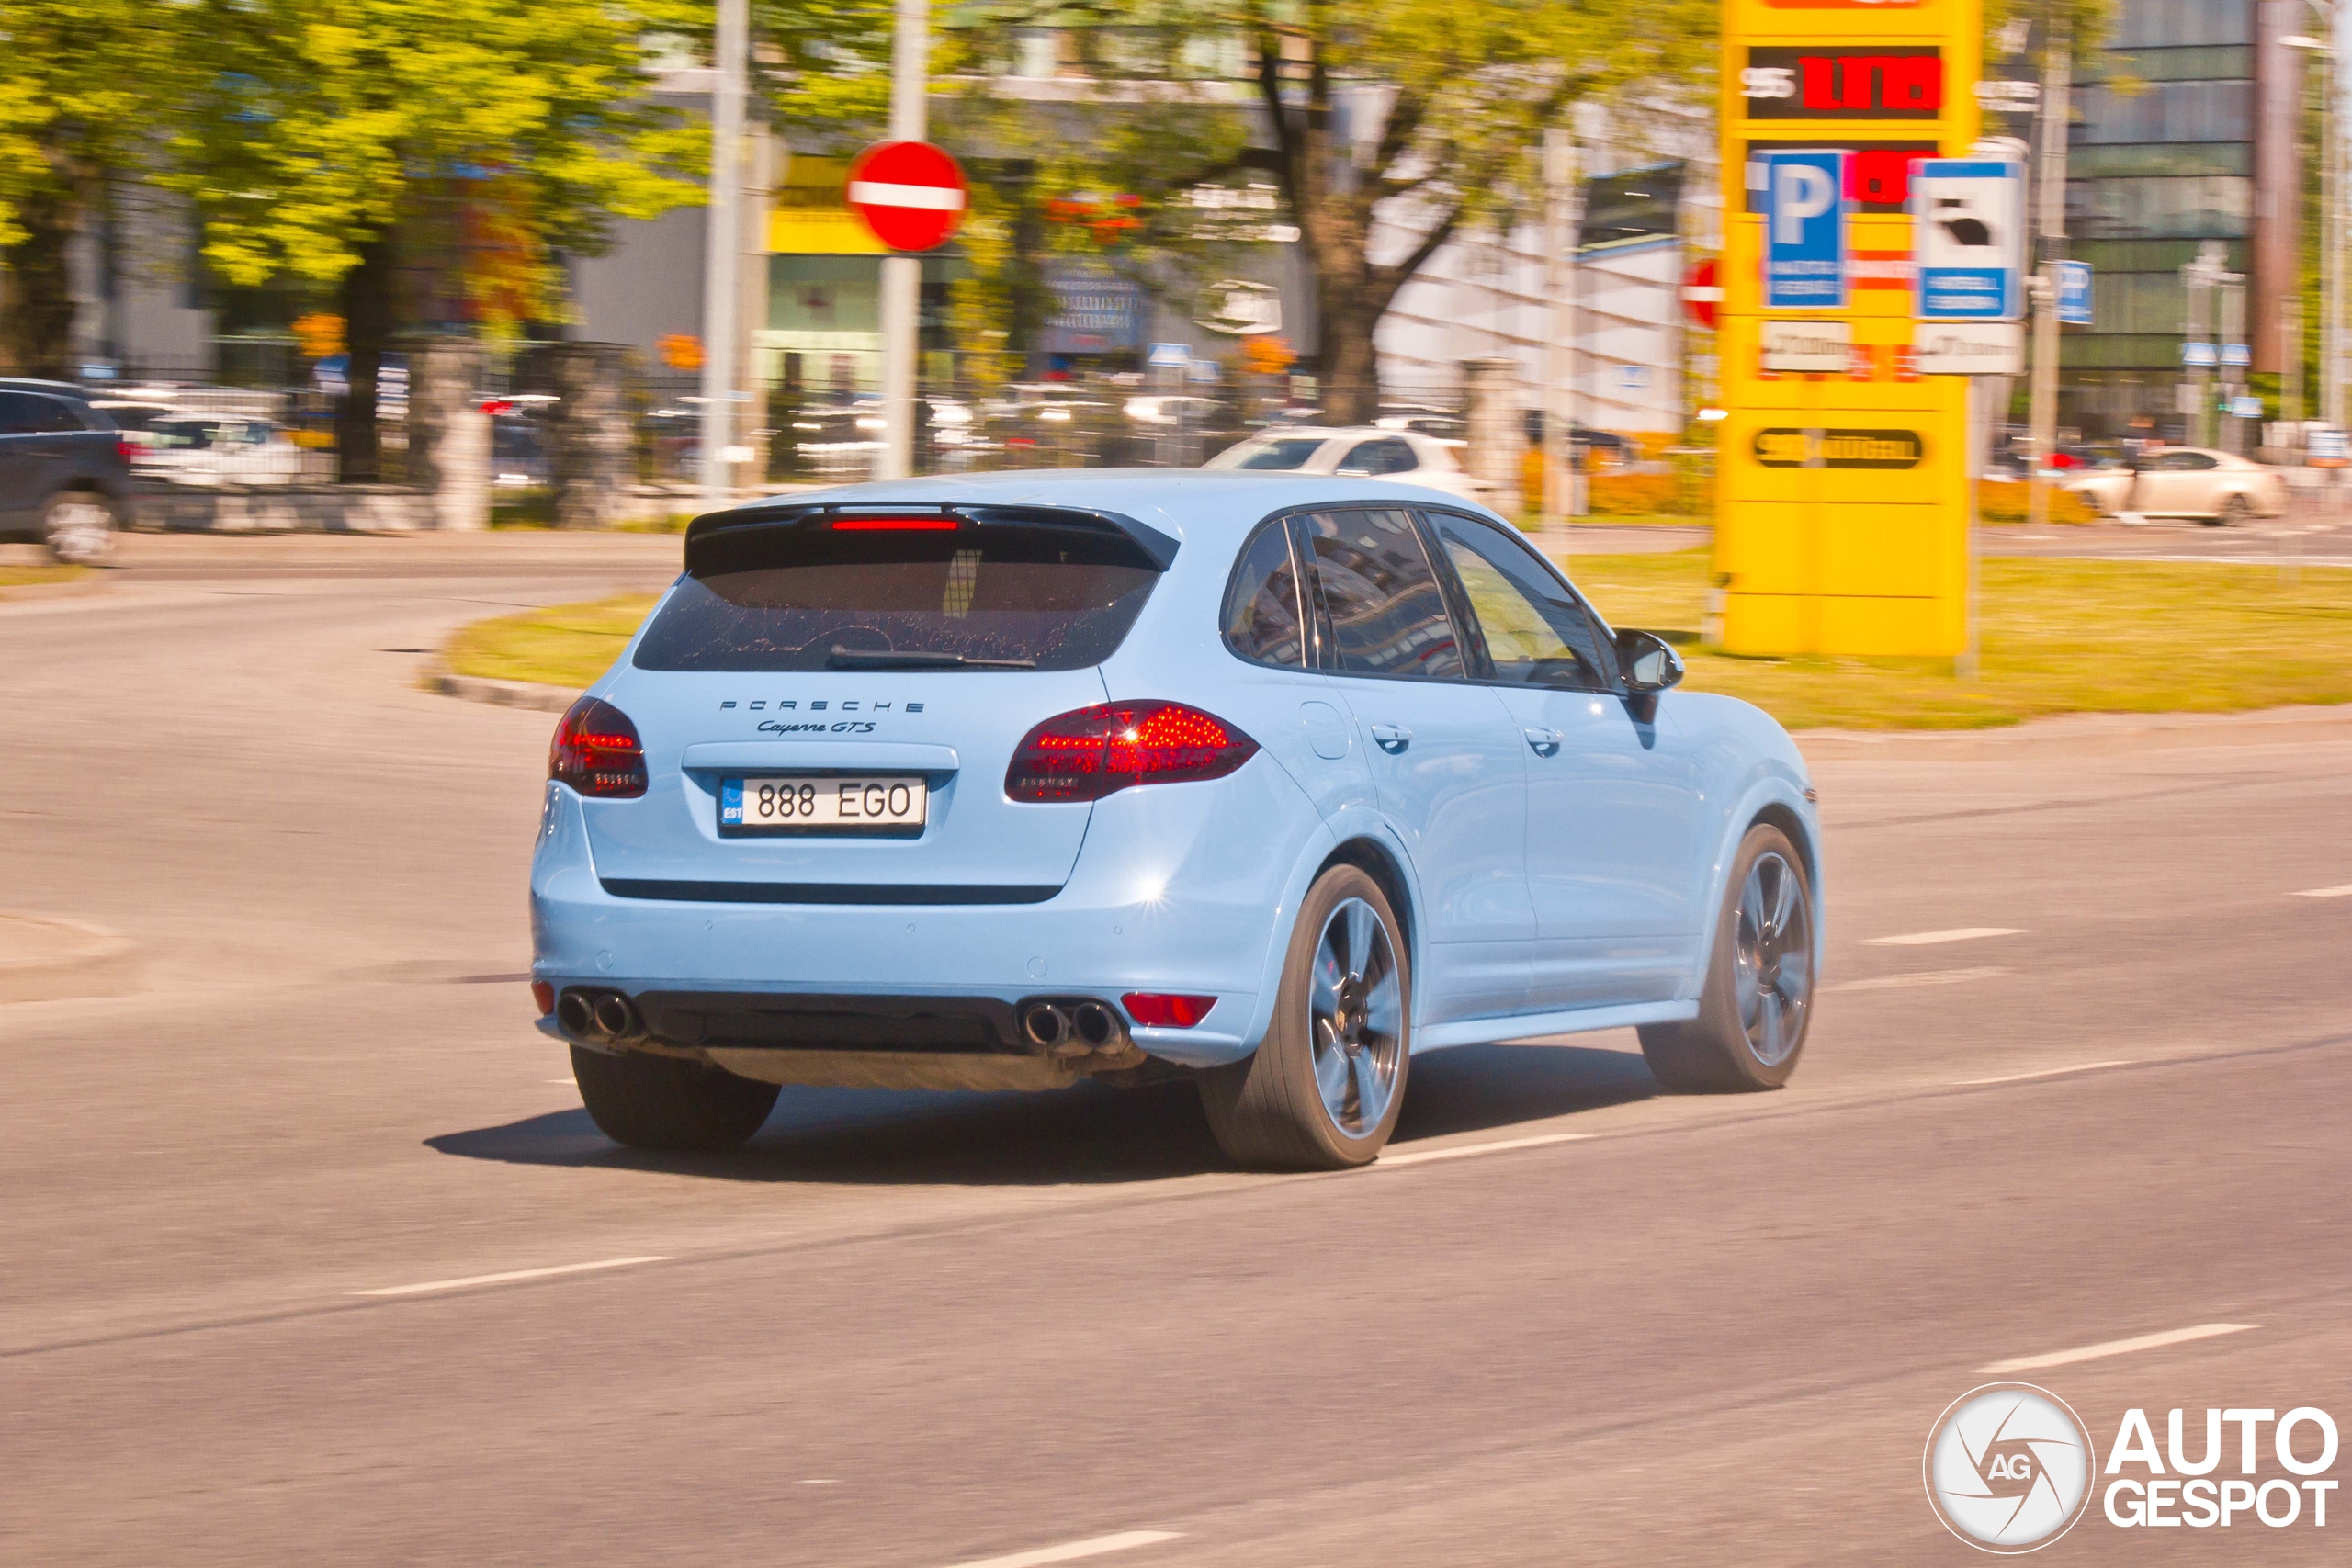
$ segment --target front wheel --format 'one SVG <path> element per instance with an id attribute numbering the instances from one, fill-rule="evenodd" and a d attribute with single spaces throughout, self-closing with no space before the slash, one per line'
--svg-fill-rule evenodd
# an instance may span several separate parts
<path id="1" fill-rule="evenodd" d="M 1336 866 L 1318 876 L 1305 900 L 1286 954 L 1274 1018 L 1264 1041 L 1250 1059 L 1207 1072 L 1197 1081 L 1207 1119 L 1220 1146 L 1239 1165 L 1266 1169 L 1340 1169 L 1374 1160 L 1393 1133 L 1401 1107 L 1409 1062 L 1410 967 L 1400 925 L 1385 896 L 1371 876 L 1355 866 Z"/>
<path id="2" fill-rule="evenodd" d="M 1678 1092 L 1736 1092 L 1778 1089 L 1792 1077 L 1804 1043 L 1815 973 L 1812 892 L 1801 856 L 1781 829 L 1759 823 L 1745 835 L 1727 886 L 1698 1016 L 1685 1022 L 1641 1027 L 1638 1032 L 1645 1059 L 1662 1086 Z"/>
<path id="3" fill-rule="evenodd" d="M 607 1054 L 574 1045 L 571 1051 L 576 1082 L 587 1110 L 600 1130 L 616 1142 L 634 1148 L 667 1151 L 721 1151 L 740 1145 L 761 1128 L 779 1095 L 778 1086 L 759 1083 L 692 1060 L 641 1053 Z"/>
<path id="4" fill-rule="evenodd" d="M 41 514 L 40 530 L 43 543 L 54 558 L 64 564 L 81 566 L 98 565 L 111 554 L 117 523 L 113 507 L 101 496 L 84 491 L 67 491 L 51 497 Z"/>
<path id="5" fill-rule="evenodd" d="M 2250 501 L 2244 494 L 2234 494 L 2226 499 L 2216 521 L 2222 526 L 2242 525 L 2248 522 L 2253 514 Z"/>

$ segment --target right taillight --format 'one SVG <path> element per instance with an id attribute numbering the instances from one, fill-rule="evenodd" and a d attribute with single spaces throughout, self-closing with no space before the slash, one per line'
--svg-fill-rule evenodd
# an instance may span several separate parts
<path id="1" fill-rule="evenodd" d="M 1210 714 L 1180 704 L 1149 700 L 1099 705 L 1061 714 L 1032 728 L 1014 753 L 1004 782 L 1007 796 L 1021 803 L 1091 801 L 1131 785 L 1216 779 L 1237 771 L 1259 750 L 1255 740 Z"/>
<path id="2" fill-rule="evenodd" d="M 616 708 L 596 698 L 582 697 L 566 712 L 554 736 L 549 753 L 549 778 L 568 784 L 582 795 L 604 797 L 637 797 L 646 794 L 648 775 L 641 742 L 632 721 Z"/>

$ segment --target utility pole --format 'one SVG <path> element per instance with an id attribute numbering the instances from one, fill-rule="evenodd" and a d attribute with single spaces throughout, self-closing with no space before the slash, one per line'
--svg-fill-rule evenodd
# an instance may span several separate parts
<path id="1" fill-rule="evenodd" d="M 712 106 L 712 141 L 705 253 L 700 439 L 700 480 L 704 505 L 714 510 L 730 504 L 733 489 L 731 462 L 740 284 L 741 160 L 748 48 L 748 0 L 718 0 L 715 79 Z"/>
<path id="2" fill-rule="evenodd" d="M 1545 197 L 1546 295 L 1550 309 L 1544 382 L 1544 458 L 1542 522 L 1547 534 L 1556 529 L 1566 540 L 1567 518 L 1576 511 L 1569 425 L 1574 405 L 1572 338 L 1576 329 L 1575 302 L 1571 297 L 1571 255 L 1577 243 L 1577 152 L 1573 130 L 1556 126 L 1544 130 L 1542 150 Z"/>
<path id="3" fill-rule="evenodd" d="M 883 349 L 884 444 L 874 477 L 881 480 L 911 477 L 922 264 L 919 256 L 893 253 L 882 257 L 880 299 Z M 926 136 L 927 58 L 931 0 L 897 0 L 889 137 L 894 141 L 922 141 Z"/>
<path id="4" fill-rule="evenodd" d="M 2060 334 L 2057 314 L 2057 261 L 2065 238 L 2064 210 L 2071 72 L 2070 38 L 2056 31 L 2046 42 L 2041 107 L 2038 231 L 2043 253 L 2035 291 L 2034 348 L 2030 389 L 2030 522 L 2037 532 L 2048 525 L 2051 486 L 2047 476 L 2054 454 Z"/>

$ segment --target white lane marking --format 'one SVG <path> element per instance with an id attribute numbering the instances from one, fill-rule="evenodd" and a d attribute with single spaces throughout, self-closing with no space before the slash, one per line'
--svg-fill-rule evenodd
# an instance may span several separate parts
<path id="1" fill-rule="evenodd" d="M 1968 982 L 2004 976 L 2013 972 L 2007 968 L 1996 966 L 1983 966 L 1888 976 L 1845 982 L 1825 987 L 1827 992 L 1860 991 Z"/>
<path id="2" fill-rule="evenodd" d="M 1977 1369 L 1980 1374 L 1997 1374 L 2044 1369 L 2205 1339 L 2251 1330 L 2258 1325 L 2217 1323 L 2107 1342 L 2047 1354 L 2004 1360 Z"/>
<path id="3" fill-rule="evenodd" d="M 1896 935 L 1868 939 L 1867 945 L 1899 946 L 1920 946 L 2016 934 L 2029 934 L 2024 928 L 1954 928 L 1946 930 Z"/>
<path id="4" fill-rule="evenodd" d="M 965 192 L 945 187 L 861 180 L 850 183 L 846 197 L 852 204 L 948 211 L 962 210 L 966 204 Z"/>
<path id="5" fill-rule="evenodd" d="M 1566 1133 L 1495 1141 L 1396 1154 L 1383 1154 L 1377 1160 L 1378 1166 L 1385 1168 L 1476 1156 L 1587 1140 L 1595 1134 Z"/>
<path id="6" fill-rule="evenodd" d="M 2131 1060 L 2119 1059 L 2051 1068 L 1974 1080 L 1959 1080 L 1955 1087 L 1979 1087 L 2025 1081 L 2132 1065 Z"/>
<path id="7" fill-rule="evenodd" d="M 393 1297 L 569 1275 L 667 1260 L 666 1255 L 624 1257 L 589 1262 L 456 1278 L 356 1292 L 353 1295 L 374 1297 Z"/>
<path id="8" fill-rule="evenodd" d="M 1140 1548 L 1181 1538 L 1179 1532 L 1141 1530 L 1108 1535 L 1032 1551 L 960 1563 L 955 1568 L 1034 1568 Z"/>
<path id="9" fill-rule="evenodd" d="M 548 1084 L 577 1088 L 576 1079 L 569 1077 L 556 1079 L 545 1080 Z"/>
<path id="10" fill-rule="evenodd" d="M 2352 883 L 2340 886 L 2298 891 L 2291 896 L 2320 898 L 2352 897 Z"/>

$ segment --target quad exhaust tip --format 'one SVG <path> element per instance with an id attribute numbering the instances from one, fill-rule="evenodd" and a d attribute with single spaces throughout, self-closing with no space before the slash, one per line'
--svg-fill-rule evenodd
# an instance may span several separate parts
<path id="1" fill-rule="evenodd" d="M 1080 998 L 1034 1000 L 1020 1009 L 1021 1030 L 1027 1043 L 1035 1049 L 1064 1057 L 1120 1050 L 1128 1043 L 1128 1032 L 1123 1016 L 1108 1004 L 1098 999 Z"/>
<path id="2" fill-rule="evenodd" d="M 574 988 L 564 991 L 556 1003 L 555 1014 L 559 1026 L 571 1037 L 587 1041 L 628 1040 L 642 1033 L 642 1025 L 631 999 L 618 991 L 595 991 Z"/>

